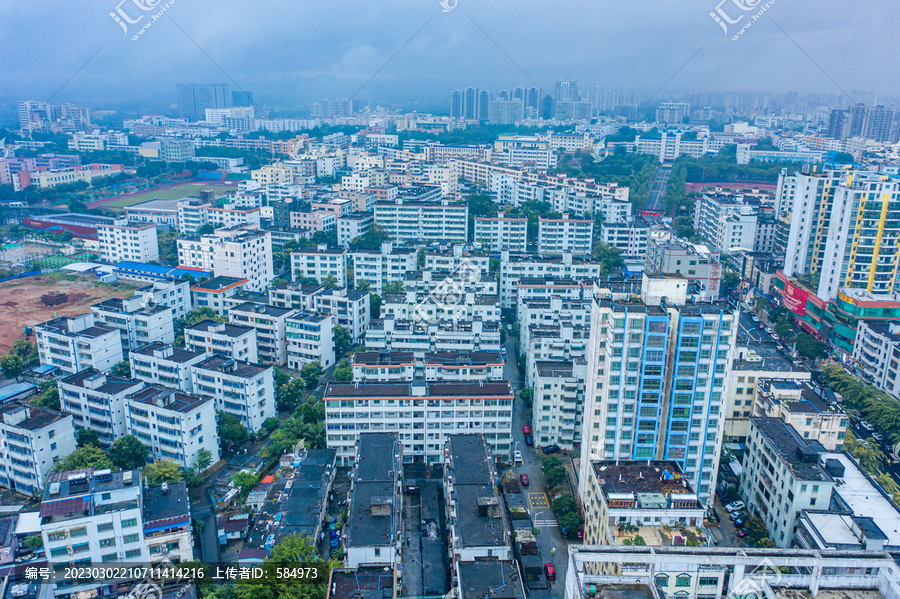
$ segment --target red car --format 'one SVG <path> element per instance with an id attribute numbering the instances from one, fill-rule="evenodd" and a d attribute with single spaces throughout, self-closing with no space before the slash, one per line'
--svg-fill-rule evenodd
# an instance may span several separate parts
<path id="1" fill-rule="evenodd" d="M 744 529 L 737 529 L 736 531 L 736 535 L 740 538 L 745 538 L 749 533 Z"/>
<path id="2" fill-rule="evenodd" d="M 524 433 L 526 435 L 531 434 L 531 428 L 530 426 L 526 424 L 527 425 L 523 425 L 523 435 Z"/>
<path id="3" fill-rule="evenodd" d="M 580 526 L 577 532 L 577 537 L 579 540 L 583 540 L 584 538 L 584 530 L 583 525 L 581 528 Z"/>
<path id="4" fill-rule="evenodd" d="M 555 580 L 556 576 L 554 564 L 550 563 L 544 563 L 544 569 L 546 576 L 547 580 Z"/>
<path id="5" fill-rule="evenodd" d="M 526 487 L 529 486 L 529 479 L 527 475 L 523 473 L 524 474 L 520 474 L 520 481 L 522 485 Z"/>

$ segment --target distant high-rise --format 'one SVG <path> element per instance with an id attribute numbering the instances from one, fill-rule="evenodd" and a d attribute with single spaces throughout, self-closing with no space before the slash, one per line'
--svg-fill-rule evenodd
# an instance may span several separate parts
<path id="1" fill-rule="evenodd" d="M 567 79 L 565 80 L 557 81 L 555 87 L 555 102 L 571 102 L 580 100 L 579 91 L 579 85 L 577 81 Z"/>
<path id="2" fill-rule="evenodd" d="M 505 90 L 500 90 L 502 91 L 497 92 L 497 99 L 500 100 L 509 100 L 510 98 L 509 92 Z"/>
<path id="3" fill-rule="evenodd" d="M 871 108 L 867 111 L 866 124 L 866 138 L 879 142 L 885 142 L 890 140 L 891 126 L 893 118 L 893 110 L 885 108 L 883 105 L 878 105 Z"/>
<path id="4" fill-rule="evenodd" d="M 541 100 L 541 92 L 540 88 L 534 87 L 530 87 L 525 92 L 525 107 L 539 109 Z"/>
<path id="5" fill-rule="evenodd" d="M 42 128 L 43 122 L 48 122 L 52 120 L 52 113 L 50 104 L 48 102 L 28 100 L 24 100 L 17 103 L 19 123 L 22 131 L 24 132 Z"/>
<path id="6" fill-rule="evenodd" d="M 841 109 L 835 109 L 831 111 L 829 119 L 827 136 L 837 139 L 841 139 L 844 138 L 844 127 L 845 127 L 847 112 Z"/>
<path id="7" fill-rule="evenodd" d="M 463 118 L 464 114 L 463 107 L 463 92 L 459 90 L 453 90 L 450 94 L 450 118 Z"/>
<path id="8" fill-rule="evenodd" d="M 466 119 L 474 120 L 478 118 L 478 88 L 469 87 L 464 90 L 463 95 L 463 117 Z"/>
<path id="9" fill-rule="evenodd" d="M 179 116 L 188 118 L 190 120 L 200 120 L 205 118 L 205 109 L 210 108 L 228 108 L 227 97 L 227 84 L 177 84 L 176 87 Z"/>
<path id="10" fill-rule="evenodd" d="M 505 100 L 500 99 L 490 101 L 489 106 L 489 111 L 487 117 L 491 124 L 514 124 L 524 118 L 524 103 L 520 100 Z"/>
<path id="11" fill-rule="evenodd" d="M 517 87 L 512 90 L 511 99 L 516 100 L 521 100 L 524 104 L 525 98 L 525 88 Z"/>
<path id="12" fill-rule="evenodd" d="M 232 105 L 239 107 L 246 107 L 254 105 L 253 98 L 253 91 L 242 91 L 234 90 L 232 93 Z"/>
<path id="13" fill-rule="evenodd" d="M 689 117 L 691 105 L 689 103 L 677 102 L 662 102 L 656 110 L 656 121 L 660 123 L 679 124 L 684 122 L 685 117 Z"/>
<path id="14" fill-rule="evenodd" d="M 553 99 L 550 95 L 545 95 L 541 100 L 539 109 L 540 113 L 540 117 L 544 119 L 551 119 L 554 114 L 554 105 L 555 103 Z"/>
<path id="15" fill-rule="evenodd" d="M 489 115 L 490 93 L 489 91 L 483 90 L 478 93 L 477 113 L 475 118 L 482 120 L 487 120 Z"/>
<path id="16" fill-rule="evenodd" d="M 862 137 L 866 131 L 865 126 L 866 114 L 867 110 L 865 104 L 860 103 L 850 107 L 850 127 L 848 137 Z"/>

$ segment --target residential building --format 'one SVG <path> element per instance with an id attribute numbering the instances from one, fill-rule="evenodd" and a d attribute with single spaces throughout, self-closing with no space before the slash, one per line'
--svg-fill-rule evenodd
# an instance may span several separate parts
<path id="1" fill-rule="evenodd" d="M 140 469 L 130 469 L 115 473 L 108 469 L 98 470 L 88 468 L 74 471 L 53 473 L 49 475 L 40 508 L 40 526 L 44 549 L 51 568 L 55 569 L 79 563 L 99 564 L 124 562 L 133 563 L 148 563 L 150 558 L 143 530 L 143 498 Z M 111 594 L 121 583 L 95 578 L 82 578 L 52 584 L 53 597 L 70 597 L 74 594 Z"/>
<path id="2" fill-rule="evenodd" d="M 561 218 L 556 219 L 550 218 L 540 218 L 538 225 L 538 253 L 542 255 L 555 255 L 570 254 L 584 256 L 591 254 L 593 234 L 593 221 L 569 218 L 568 213 L 563 213 Z"/>
<path id="3" fill-rule="evenodd" d="M 375 224 L 383 228 L 392 239 L 427 242 L 439 241 L 466 242 L 468 237 L 468 206 L 463 203 L 444 201 L 411 200 L 401 196 L 398 200 L 391 202 L 380 201 L 374 204 L 374 214 Z"/>
<path id="4" fill-rule="evenodd" d="M 565 449 L 573 449 L 580 447 L 582 430 L 582 415 L 584 407 L 584 383 L 586 376 L 586 363 L 584 359 L 577 358 L 569 361 L 554 361 L 544 360 L 536 361 L 535 366 L 532 409 L 533 413 L 533 431 L 535 444 L 542 446 L 556 445 Z"/>
<path id="5" fill-rule="evenodd" d="M 160 138 L 159 159 L 168 164 L 181 163 L 195 159 L 195 145 L 193 141 L 194 140 L 168 137 Z"/>
<path id="6" fill-rule="evenodd" d="M 95 324 L 119 330 L 123 350 L 132 351 L 146 344 L 154 342 L 174 343 L 174 328 L 175 308 L 155 305 L 144 295 L 136 295 L 127 299 L 111 298 L 91 306 L 91 311 Z"/>
<path id="7" fill-rule="evenodd" d="M 518 281 L 522 279 L 551 278 L 580 280 L 589 279 L 595 280 L 600 277 L 601 266 L 598 262 L 574 259 L 571 253 L 558 258 L 537 258 L 530 256 L 514 256 L 506 252 L 501 252 L 500 281 L 500 301 L 503 308 L 516 308 L 518 300 Z"/>
<path id="8" fill-rule="evenodd" d="M 244 289 L 254 292 L 263 292 L 274 277 L 273 271 L 271 233 L 237 227 L 226 229 L 218 229 L 215 233 L 197 238 L 181 239 L 177 240 L 179 264 L 183 266 L 212 270 L 216 277 L 225 276 L 248 280 Z"/>
<path id="9" fill-rule="evenodd" d="M 57 459 L 64 459 L 77 448 L 72 416 L 22 401 L 15 401 L 0 407 L 0 442 L 4 449 L 0 454 L 0 463 L 3 467 L 0 473 L 0 486 L 27 496 L 42 492 L 47 475 Z"/>
<path id="10" fill-rule="evenodd" d="M 341 249 L 329 249 L 324 245 L 320 245 L 315 249 L 297 250 L 291 253 L 291 280 L 298 281 L 313 279 L 316 283 L 328 284 L 334 287 L 347 287 L 347 250 Z"/>
<path id="11" fill-rule="evenodd" d="M 474 292 L 451 285 L 446 288 L 439 288 L 438 292 L 429 292 L 422 300 L 415 290 L 408 290 L 403 293 L 389 294 L 384 295 L 381 307 L 381 319 L 413 320 L 423 322 L 480 320 L 486 323 L 500 323 L 501 312 L 495 295 L 478 295 Z"/>
<path id="12" fill-rule="evenodd" d="M 176 84 L 178 115 L 191 120 L 199 120 L 205 118 L 206 109 L 224 109 L 228 106 L 227 84 Z"/>
<path id="13" fill-rule="evenodd" d="M 210 356 L 215 355 L 256 364 L 258 359 L 257 331 L 251 327 L 218 322 L 211 320 L 205 320 L 184 329 L 185 346 L 189 351 Z"/>
<path id="14" fill-rule="evenodd" d="M 41 365 L 50 365 L 59 367 L 65 373 L 73 374 L 87 368 L 94 368 L 104 371 L 111 369 L 114 365 L 123 360 L 122 339 L 118 330 L 102 325 L 94 325 L 94 318 L 91 312 L 71 317 L 60 317 L 34 326 L 36 346 Z"/>
<path id="15" fill-rule="evenodd" d="M 151 565 L 166 560 L 174 564 L 193 561 L 193 537 L 191 519 L 191 507 L 186 484 L 182 482 L 174 482 L 145 488 L 143 492 L 143 525 L 144 537 Z"/>
<path id="16" fill-rule="evenodd" d="M 327 289 L 315 297 L 315 309 L 320 312 L 331 315 L 334 320 L 334 326 L 341 326 L 349 331 L 354 342 L 358 342 L 363 338 L 371 320 L 371 312 L 370 308 L 371 294 L 367 292 L 352 290 L 345 288 Z"/>
<path id="17" fill-rule="evenodd" d="M 485 322 L 479 319 L 467 321 L 431 321 L 389 318 L 389 319 L 372 319 L 365 336 L 365 345 L 368 350 L 411 351 L 434 351 L 451 350 L 466 351 L 493 350 L 500 351 L 500 323 L 492 321 Z"/>
<path id="18" fill-rule="evenodd" d="M 72 415 L 75 430 L 88 429 L 96 431 L 100 442 L 106 448 L 127 433 L 127 397 L 141 389 L 145 383 L 138 380 L 112 376 L 93 369 L 87 369 L 58 380 L 61 411 Z"/>
<path id="19" fill-rule="evenodd" d="M 810 382 L 796 380 L 760 379 L 758 398 L 755 415 L 779 418 L 791 426 L 806 441 L 818 441 L 827 451 L 842 451 L 849 421 L 848 415 L 837 403 L 836 396 L 830 389 L 813 386 Z"/>
<path id="20" fill-rule="evenodd" d="M 712 504 L 724 430 L 724 401 L 735 351 L 738 312 L 727 302 L 686 303 L 687 283 L 682 279 L 643 275 L 641 301 L 604 299 L 597 289 L 593 305 L 587 361 L 586 394 L 581 454 L 589 459 L 660 459 L 677 461 L 705 505 Z M 587 473 L 582 470 L 580 480 L 586 480 Z"/>
<path id="21" fill-rule="evenodd" d="M 521 355 L 525 357 L 525 385 L 530 387 L 535 385 L 537 362 L 542 361 L 561 361 L 582 360 L 586 359 L 590 335 L 590 326 L 579 324 L 568 317 L 562 317 L 554 324 L 536 324 L 528 325 L 526 333 L 523 337 L 527 336 L 528 344 L 520 344 Z M 580 437 L 580 433 L 576 433 L 575 437 Z"/>
<path id="22" fill-rule="evenodd" d="M 132 377 L 149 385 L 161 385 L 179 390 L 185 393 L 192 393 L 191 367 L 207 358 L 204 353 L 198 353 L 169 344 L 154 342 L 131 352 L 128 356 Z"/>
<path id="23" fill-rule="evenodd" d="M 898 380 L 898 371 L 900 371 L 900 325 L 890 322 L 884 322 L 860 320 L 857 329 L 857 334 L 852 356 L 854 362 L 862 371 L 863 375 L 877 387 L 889 393 L 895 397 L 900 397 L 900 380 Z"/>
<path id="24" fill-rule="evenodd" d="M 635 270 L 644 266 L 651 229 L 650 224 L 642 218 L 638 217 L 626 223 L 603 223 L 600 228 L 600 240 L 604 243 L 619 249 L 626 264 L 634 265 Z"/>
<path id="25" fill-rule="evenodd" d="M 217 432 L 216 406 L 212 398 L 191 395 L 161 386 L 150 385 L 127 397 L 128 412 L 126 421 L 128 434 L 133 435 L 148 447 L 153 458 L 171 460 L 183 468 L 191 468 L 197 463 L 200 450 L 209 451 L 214 465 L 219 459 L 219 440 Z"/>
<path id="26" fill-rule="evenodd" d="M 224 411 L 237 417 L 246 428 L 252 433 L 259 431 L 264 421 L 268 418 L 277 416 L 274 383 L 274 371 L 272 367 L 265 368 L 245 362 L 218 356 L 212 356 L 192 368 L 192 376 L 194 393 L 201 396 L 210 396 L 214 398 L 216 411 Z"/>
<path id="27" fill-rule="evenodd" d="M 527 218 L 507 217 L 502 213 L 498 213 L 497 217 L 475 217 L 474 222 L 474 242 L 480 243 L 489 251 L 499 252 L 504 250 L 525 253 L 527 245 Z"/>
<path id="28" fill-rule="evenodd" d="M 244 292 L 244 288 L 249 279 L 223 276 L 218 276 L 191 286 L 191 297 L 193 305 L 197 308 L 210 307 L 220 316 L 227 316 L 226 307 L 228 298 L 231 298 Z"/>
<path id="29" fill-rule="evenodd" d="M 231 324 L 250 327 L 256 330 L 256 339 L 259 362 L 279 366 L 287 363 L 287 339 L 285 329 L 286 320 L 294 316 L 296 312 L 290 308 L 282 308 L 270 305 L 251 302 L 245 302 L 235 306 L 231 307 L 229 311 Z"/>
<path id="30" fill-rule="evenodd" d="M 694 244 L 677 238 L 669 240 L 648 240 L 646 259 L 644 270 L 648 273 L 666 275 L 682 275 L 690 284 L 698 286 L 697 295 L 704 300 L 719 298 L 723 270 L 720 260 L 720 252 L 711 246 Z"/>
<path id="31" fill-rule="evenodd" d="M 760 417 L 751 419 L 748 438 L 743 460 L 740 492 L 751 514 L 759 517 L 765 522 L 769 532 L 769 538 L 780 547 L 787 548 L 793 546 L 797 529 L 797 518 L 802 510 L 829 509 L 835 480 L 827 470 L 828 462 L 820 459 L 827 454 L 822 444 L 814 440 L 807 441 L 789 424 L 778 418 Z"/>
<path id="32" fill-rule="evenodd" d="M 99 224 L 97 228 L 100 256 L 103 261 L 113 264 L 122 261 L 150 262 L 159 260 L 156 225 L 152 224 L 141 225 L 136 223 L 132 224 L 125 218 L 115 220 L 112 224 Z"/>
<path id="33" fill-rule="evenodd" d="M 353 264 L 354 280 L 354 286 L 358 289 L 362 281 L 368 283 L 372 292 L 378 295 L 382 294 L 384 285 L 396 281 L 402 281 L 408 272 L 417 270 L 417 253 L 416 249 L 395 247 L 392 242 L 384 242 L 380 250 L 357 250 L 350 253 L 349 257 Z"/>
<path id="34" fill-rule="evenodd" d="M 285 329 L 287 358 L 288 368 L 299 370 L 307 363 L 318 362 L 325 370 L 335 364 L 336 358 L 333 338 L 335 317 L 329 314 L 292 311 L 290 315 L 285 319 Z"/>
<path id="35" fill-rule="evenodd" d="M 441 381 L 469 382 L 474 381 L 490 381 L 503 379 L 504 358 L 499 351 L 458 351 L 446 350 L 433 352 L 383 351 L 356 352 L 351 361 L 354 381 L 385 382 L 400 382 L 423 378 L 428 382 Z"/>
<path id="36" fill-rule="evenodd" d="M 368 212 L 362 213 L 353 213 L 343 216 L 339 216 L 336 220 L 338 239 L 338 246 L 345 248 L 349 248 L 351 241 L 366 234 L 372 227 L 375 223 L 374 217 L 374 213 Z"/>
<path id="37" fill-rule="evenodd" d="M 174 318 L 184 318 L 193 309 L 189 283 L 176 278 L 171 278 L 164 280 L 156 280 L 149 285 L 135 289 L 135 296 L 142 296 L 148 307 L 167 307 L 172 308 Z"/>
<path id="38" fill-rule="evenodd" d="M 354 466 L 351 481 L 348 518 L 344 532 L 345 562 L 348 567 L 355 568 L 362 566 L 380 566 L 392 569 L 399 563 L 403 531 L 403 497 L 400 474 L 403 461 L 403 448 L 396 433 L 369 433 L 360 434 L 350 446 L 352 453 L 348 456 Z"/>
<path id="39" fill-rule="evenodd" d="M 509 523 L 495 483 L 498 476 L 493 465 L 498 456 L 493 453 L 493 444 L 489 444 L 482 434 L 447 434 L 445 441 L 444 482 L 445 509 L 448 516 L 449 530 L 450 558 L 452 563 L 467 562 L 490 558 L 506 561 L 511 559 L 511 539 Z"/>
<path id="40" fill-rule="evenodd" d="M 697 199 L 694 210 L 694 228 L 712 244 L 726 252 L 741 250 L 753 251 L 756 243 L 759 214 L 759 207 L 745 203 L 743 197 L 729 194 L 715 194 L 703 193 Z"/>
<path id="41" fill-rule="evenodd" d="M 656 547 L 670 547 L 684 544 L 684 538 L 703 546 L 707 537 L 703 527 L 705 509 L 693 487 L 688 483 L 677 462 L 656 460 L 638 461 L 617 460 L 613 461 L 595 461 L 588 466 L 589 475 L 582 501 L 585 511 L 584 540 L 586 545 L 632 545 L 638 536 L 645 542 L 641 545 Z M 611 563 L 605 573 L 622 574 L 622 568 Z M 698 580 L 692 580 L 691 586 L 698 584 Z"/>
<path id="42" fill-rule="evenodd" d="M 177 200 L 151 200 L 129 206 L 125 208 L 125 214 L 128 219 L 133 222 L 148 222 L 162 227 L 177 228 L 178 224 L 178 219 Z"/>
<path id="43" fill-rule="evenodd" d="M 440 463 L 443 459 L 446 435 L 464 432 L 482 434 L 494 457 L 508 457 L 511 449 L 512 403 L 514 393 L 509 381 L 481 382 L 427 382 L 419 381 L 390 383 L 368 382 L 347 383 L 329 382 L 325 392 L 327 445 L 337 450 L 339 462 L 346 465 L 355 455 L 354 446 L 360 433 L 375 431 L 398 433 L 404 462 Z"/>

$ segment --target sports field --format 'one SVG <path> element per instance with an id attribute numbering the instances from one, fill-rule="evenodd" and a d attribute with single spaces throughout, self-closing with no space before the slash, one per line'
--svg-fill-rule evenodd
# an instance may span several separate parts
<path id="1" fill-rule="evenodd" d="M 94 208 L 100 206 L 113 209 L 120 209 L 140 203 L 156 199 L 167 200 L 176 200 L 188 196 L 199 196 L 201 189 L 211 189 L 216 191 L 217 195 L 235 188 L 235 186 L 225 186 L 218 182 L 208 183 L 191 182 L 168 186 L 153 188 L 143 192 L 134 193 L 89 203 L 89 207 Z"/>

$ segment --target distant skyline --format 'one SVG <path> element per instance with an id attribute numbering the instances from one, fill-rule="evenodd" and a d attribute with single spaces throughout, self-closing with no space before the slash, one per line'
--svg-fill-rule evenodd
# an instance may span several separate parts
<path id="1" fill-rule="evenodd" d="M 32 99 L 165 109 L 176 103 L 176 83 L 227 83 L 230 90 L 251 90 L 257 103 L 275 110 L 300 111 L 323 97 L 354 97 L 357 107 L 372 102 L 426 111 L 448 112 L 450 90 L 472 86 L 490 90 L 536 86 L 552 93 L 555 80 L 569 78 L 581 81 L 582 89 L 661 90 L 661 97 L 691 90 L 840 94 L 857 101 L 858 89 L 868 89 L 885 101 L 900 95 L 900 83 L 894 79 L 899 54 L 895 31 L 900 17 L 890 3 L 866 4 L 864 11 L 835 0 L 810 1 L 762 0 L 685 0 L 678 3 L 650 0 L 641 3 L 502 1 L 487 3 L 461 0 L 447 13 L 437 0 L 396 0 L 390 4 L 377 2 L 296 3 L 277 0 L 258 5 L 230 0 L 188 2 L 184 0 L 88 0 L 77 3 L 3 3 L 0 7 L 0 93 L 3 103 Z M 718 6 L 721 14 L 740 22 L 729 26 L 728 35 L 710 15 Z M 735 42 L 738 26 L 751 22 L 754 11 L 771 4 Z M 162 10 L 161 16 L 134 41 L 140 27 Z M 121 25 L 110 16 L 118 7 Z M 754 6 L 742 13 L 735 3 Z"/>

